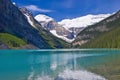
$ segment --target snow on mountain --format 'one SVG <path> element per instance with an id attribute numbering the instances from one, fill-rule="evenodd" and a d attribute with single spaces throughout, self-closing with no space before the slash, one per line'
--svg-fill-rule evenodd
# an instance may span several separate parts
<path id="1" fill-rule="evenodd" d="M 35 16 L 35 19 L 39 22 L 49 22 L 54 20 L 54 19 L 48 16 L 42 14 L 38 14 L 40 15 Z"/>
<path id="2" fill-rule="evenodd" d="M 35 26 L 32 20 L 31 20 L 29 15 L 25 14 L 24 14 L 27 18 L 27 19 L 30 24 L 30 25 L 34 27 Z"/>
<path id="3" fill-rule="evenodd" d="M 90 25 L 92 25 L 98 22 L 99 22 L 104 19 L 110 16 L 112 14 L 100 14 L 96 15 L 88 15 L 80 17 L 79 17 L 72 19 L 65 19 L 59 22 L 57 22 L 67 29 L 74 27 L 78 27 L 76 28 L 81 27 L 86 27 Z"/>
<path id="4" fill-rule="evenodd" d="M 40 15 L 35 16 L 35 18 L 44 28 L 50 32 L 55 36 L 64 40 L 68 42 L 72 42 L 75 38 L 76 35 L 86 27 L 90 25 L 92 25 L 110 16 L 112 14 L 106 14 L 92 15 L 88 15 L 80 17 L 79 17 L 72 19 L 65 19 L 59 22 L 57 22 L 52 18 L 48 16 L 42 14 L 38 14 Z M 30 21 L 31 25 L 32 25 L 32 24 Z M 29 19 L 28 20 L 29 22 Z M 72 36 L 73 35 L 75 36 Z M 69 36 L 71 37 L 68 37 Z"/>
<path id="5" fill-rule="evenodd" d="M 26 17 L 28 22 L 32 27 L 36 28 L 34 24 L 34 20 L 33 22 L 34 16 L 33 18 L 32 12 L 31 12 L 24 7 L 21 7 L 20 10 Z"/>
<path id="6" fill-rule="evenodd" d="M 38 14 L 40 15 L 35 16 L 35 18 L 44 28 L 45 29 L 52 33 L 53 35 L 64 40 L 68 42 L 72 42 L 74 37 L 71 35 L 73 35 L 72 32 L 70 32 L 64 28 L 64 27 L 59 24 L 52 18 L 48 16 L 42 14 Z"/>
<path id="7" fill-rule="evenodd" d="M 50 21 L 54 21 L 54 19 L 50 17 L 43 14 L 39 14 L 40 15 L 36 15 L 34 18 L 43 26 L 41 27 L 45 27 Z"/>
<path id="8" fill-rule="evenodd" d="M 50 30 L 50 31 L 53 35 L 66 41 L 70 43 L 75 39 L 73 38 L 74 39 L 69 39 L 66 37 L 67 35 L 62 36 L 57 34 L 56 30 Z"/>

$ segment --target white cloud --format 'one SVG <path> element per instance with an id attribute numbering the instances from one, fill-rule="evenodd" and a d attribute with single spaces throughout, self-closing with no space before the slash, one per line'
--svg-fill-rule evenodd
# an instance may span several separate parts
<path id="1" fill-rule="evenodd" d="M 32 11 L 42 12 L 46 13 L 47 12 L 53 12 L 53 10 L 44 9 L 40 8 L 35 5 L 26 5 L 28 6 L 23 6 Z"/>

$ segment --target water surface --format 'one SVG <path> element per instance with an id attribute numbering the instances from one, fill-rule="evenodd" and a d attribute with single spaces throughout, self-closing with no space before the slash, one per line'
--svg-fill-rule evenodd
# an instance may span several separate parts
<path id="1" fill-rule="evenodd" d="M 0 50 L 0 80 L 71 80 L 107 80 L 106 77 L 107 79 L 106 75 L 99 71 L 98 72 L 95 70 L 102 70 L 101 67 L 101 66 L 111 64 L 112 62 L 118 62 L 120 58 L 120 50 L 99 49 L 60 49 L 56 49 L 54 50 Z M 115 63 L 117 64 L 119 63 Z"/>

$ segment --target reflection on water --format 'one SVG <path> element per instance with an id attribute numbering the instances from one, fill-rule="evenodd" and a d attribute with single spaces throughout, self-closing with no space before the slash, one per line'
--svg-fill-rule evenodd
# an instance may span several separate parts
<path id="1" fill-rule="evenodd" d="M 104 50 L 98 49 L 94 50 L 88 49 L 90 50 L 71 50 L 67 49 L 69 50 L 37 50 L 39 51 L 32 50 L 26 51 L 28 50 L 20 51 L 0 51 L 0 80 L 21 80 L 71 80 L 104 80 L 106 79 L 100 76 L 85 69 L 87 69 L 90 67 L 101 64 L 104 62 L 111 57 L 113 57 L 110 55 L 114 55 L 120 56 L 118 53 L 120 52 L 119 50 L 110 50 L 102 49 Z M 105 59 L 106 57 L 106 60 Z"/>
<path id="2" fill-rule="evenodd" d="M 71 70 L 68 69 L 64 70 L 62 73 L 61 72 L 55 80 L 106 80 L 106 79 L 100 76 L 93 73 L 89 72 L 85 70 Z"/>

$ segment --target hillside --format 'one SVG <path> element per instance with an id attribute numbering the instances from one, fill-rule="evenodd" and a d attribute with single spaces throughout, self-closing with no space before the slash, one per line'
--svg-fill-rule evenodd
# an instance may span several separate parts
<path id="1" fill-rule="evenodd" d="M 27 43 L 21 39 L 18 38 L 12 35 L 5 33 L 0 33 L 0 42 L 1 48 L 3 45 L 5 49 L 5 47 L 8 48 L 18 48 L 18 47 L 26 45 Z"/>
<path id="2" fill-rule="evenodd" d="M 29 23 L 28 19 L 19 9 L 19 8 L 12 4 L 13 3 L 9 0 L 0 0 L 0 16 L 1 14 L 0 19 L 0 33 L 7 33 L 19 38 L 26 41 L 29 44 L 31 44 L 41 49 L 57 48 L 64 48 L 64 44 L 66 46 L 68 46 L 68 43 L 62 40 L 55 37 L 49 32 L 42 28 L 40 24 L 34 19 L 33 20 L 31 16 L 30 19 L 32 19 L 32 20 L 34 24 L 34 26 Z M 52 38 L 53 39 L 50 39 L 48 38 Z M 56 40 L 51 40 L 54 39 Z"/>
<path id="3" fill-rule="evenodd" d="M 50 45 L 51 48 L 69 48 L 70 45 L 68 45 L 70 44 L 65 41 L 59 38 L 58 38 L 51 33 L 47 30 L 43 28 L 41 24 L 37 21 L 35 20 L 31 12 L 24 7 L 23 7 L 19 9 L 21 10 L 20 11 L 24 14 L 27 19 L 27 20 L 32 27 L 37 30 L 39 34 L 44 40 L 48 45 Z M 44 19 L 43 18 L 43 20 L 44 20 Z"/>
<path id="4" fill-rule="evenodd" d="M 120 34 L 119 36 L 120 32 L 120 26 L 102 35 L 97 38 L 96 38 L 85 44 L 80 47 L 84 48 L 120 48 Z"/>
<path id="5" fill-rule="evenodd" d="M 91 47 L 96 48 L 118 48 L 119 46 L 120 45 L 116 43 L 118 42 L 119 42 L 120 38 L 119 40 L 119 35 L 116 34 L 119 34 L 120 20 L 120 11 L 118 11 L 118 12 L 109 17 L 98 23 L 94 25 L 90 26 L 86 28 L 81 32 L 79 33 L 76 39 L 73 43 L 74 48 L 75 47 L 79 47 L 81 46 L 85 48 L 87 47 L 88 48 L 93 48 Z M 116 44 L 116 47 L 115 45 Z"/>
<path id="6" fill-rule="evenodd" d="M 13 35 L 6 33 L 0 33 L 0 49 L 18 49 L 22 48 L 26 49 L 30 49 L 35 48 L 33 49 L 38 49 L 38 48 L 31 44 L 28 44 L 26 41 L 19 38 Z"/>

